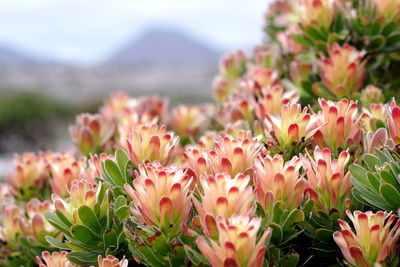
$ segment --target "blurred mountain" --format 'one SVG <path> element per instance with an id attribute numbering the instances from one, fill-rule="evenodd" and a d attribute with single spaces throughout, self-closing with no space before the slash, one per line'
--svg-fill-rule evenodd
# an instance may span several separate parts
<path id="1" fill-rule="evenodd" d="M 35 65 L 41 63 L 37 59 L 27 53 L 21 51 L 7 46 L 1 45 L 0 46 L 0 67 L 15 67 L 24 66 Z"/>
<path id="2" fill-rule="evenodd" d="M 217 64 L 220 54 L 216 51 L 200 41 L 193 38 L 177 30 L 168 30 L 155 28 L 146 32 L 140 38 L 129 43 L 113 54 L 105 64 L 108 64 L 116 66 L 137 65 L 206 65 Z"/>

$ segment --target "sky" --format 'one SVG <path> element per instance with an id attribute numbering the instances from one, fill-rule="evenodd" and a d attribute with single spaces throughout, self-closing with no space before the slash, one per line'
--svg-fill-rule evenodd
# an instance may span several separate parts
<path id="1" fill-rule="evenodd" d="M 136 38 L 147 29 L 157 26 L 168 28 L 176 28 L 204 41 L 217 49 L 224 51 L 243 47 L 247 48 L 262 41 L 263 15 L 267 7 L 268 0 L 0 0 L 0 44 L 19 48 L 40 56 L 73 63 L 94 63 L 103 60 L 119 47 Z"/>

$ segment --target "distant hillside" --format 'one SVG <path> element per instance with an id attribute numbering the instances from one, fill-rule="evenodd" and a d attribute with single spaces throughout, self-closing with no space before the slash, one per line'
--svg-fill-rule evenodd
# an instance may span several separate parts
<path id="1" fill-rule="evenodd" d="M 200 42 L 193 39 L 181 32 L 172 30 L 154 29 L 147 32 L 138 39 L 130 43 L 129 43 L 110 57 L 106 64 L 121 66 L 126 65 L 141 65 L 145 64 L 158 65 L 172 64 L 187 65 L 216 64 L 218 61 L 219 53 Z"/>
<path id="2" fill-rule="evenodd" d="M 5 46 L 0 45 L 0 67 L 15 67 L 40 64 L 39 63 L 39 61 L 32 56 L 28 55 L 28 54 L 18 50 Z"/>

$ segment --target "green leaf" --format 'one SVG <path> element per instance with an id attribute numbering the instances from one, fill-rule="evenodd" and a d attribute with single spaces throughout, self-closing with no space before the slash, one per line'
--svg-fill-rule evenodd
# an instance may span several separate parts
<path id="1" fill-rule="evenodd" d="M 100 241 L 100 238 L 87 227 L 83 225 L 80 225 L 76 224 L 71 227 L 71 233 L 74 238 L 83 243 L 89 244 L 94 243 Z"/>
<path id="2" fill-rule="evenodd" d="M 314 46 L 313 45 L 313 41 L 308 38 L 302 34 L 292 34 L 291 37 L 295 42 L 303 46 L 310 47 Z"/>
<path id="3" fill-rule="evenodd" d="M 64 250 L 68 250 L 70 249 L 67 244 L 64 243 L 59 241 L 53 237 L 51 236 L 46 236 L 45 238 L 48 243 L 53 246 L 59 249 Z"/>
<path id="4" fill-rule="evenodd" d="M 119 186 L 123 186 L 126 182 L 122 175 L 120 170 L 116 164 L 112 160 L 108 159 L 104 162 L 105 171 L 108 177 L 112 182 L 115 185 Z"/>
<path id="5" fill-rule="evenodd" d="M 130 160 L 128 155 L 125 150 L 119 149 L 115 152 L 115 155 L 119 169 L 123 172 L 126 181 L 125 173 L 127 164 Z"/>
<path id="6" fill-rule="evenodd" d="M 125 197 L 122 195 L 120 195 L 120 197 L 119 195 L 115 201 L 114 205 L 114 209 L 118 209 L 119 207 L 127 205 L 127 201 Z"/>
<path id="7" fill-rule="evenodd" d="M 124 221 L 125 220 L 131 215 L 131 211 L 129 207 L 127 206 L 122 206 L 116 210 L 115 211 L 115 215 L 117 216 L 120 221 Z"/>
<path id="8" fill-rule="evenodd" d="M 392 211 L 397 211 L 398 208 L 400 208 L 400 194 L 392 185 L 385 183 L 381 185 L 380 190 L 381 195 L 382 195 L 387 202 L 391 205 L 392 209 Z"/>
<path id="9" fill-rule="evenodd" d="M 284 259 L 279 262 L 279 266 L 290 267 L 296 267 L 299 261 L 299 254 L 295 253 L 287 256 L 288 257 Z"/>
<path id="10" fill-rule="evenodd" d="M 97 264 L 97 258 L 100 253 L 101 255 L 101 252 L 69 252 L 67 256 L 70 261 L 76 264 L 86 266 L 94 264 Z"/>
<path id="11" fill-rule="evenodd" d="M 386 36 L 394 32 L 398 27 L 397 23 L 393 22 L 386 24 L 382 31 L 382 34 Z"/>
<path id="12" fill-rule="evenodd" d="M 53 212 L 46 211 L 44 214 L 44 216 L 49 223 L 57 229 L 64 233 L 65 235 L 70 236 L 70 234 L 69 227 L 68 227 L 58 218 L 56 214 L 52 213 Z"/>
<path id="13" fill-rule="evenodd" d="M 365 185 L 368 185 L 369 183 L 369 181 L 367 181 L 367 170 L 366 170 L 362 167 L 358 165 L 351 165 L 349 168 L 349 170 L 353 178 L 361 183 Z"/>
<path id="14" fill-rule="evenodd" d="M 275 223 L 271 223 L 270 226 L 272 228 L 271 241 L 272 243 L 276 244 L 280 244 L 282 241 L 283 237 L 283 233 L 282 229 L 280 225 Z"/>
<path id="15" fill-rule="evenodd" d="M 382 164 L 382 163 L 379 159 L 379 158 L 375 156 L 370 154 L 366 154 L 364 157 L 364 161 L 368 167 L 371 171 L 375 171 L 376 170 L 376 166 L 381 166 Z"/>
<path id="16" fill-rule="evenodd" d="M 305 217 L 303 211 L 299 209 L 295 209 L 297 210 L 292 210 L 284 222 L 282 227 L 285 232 L 285 229 L 291 227 L 296 223 L 298 223 L 304 221 Z"/>
<path id="17" fill-rule="evenodd" d="M 111 230 L 108 230 L 104 233 L 103 238 L 104 249 L 106 249 L 112 246 L 117 247 L 118 247 L 118 236 L 114 230 L 113 229 L 109 229 Z"/>
<path id="18" fill-rule="evenodd" d="M 85 205 L 82 205 L 78 210 L 78 215 L 82 223 L 96 233 L 98 233 L 101 231 L 101 227 L 98 219 L 96 215 L 92 209 Z"/>

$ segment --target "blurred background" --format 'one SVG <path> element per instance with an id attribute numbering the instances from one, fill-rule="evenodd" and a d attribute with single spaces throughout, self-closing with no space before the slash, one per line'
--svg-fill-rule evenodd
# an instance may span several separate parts
<path id="1" fill-rule="evenodd" d="M 125 91 L 133 95 L 161 95 L 169 98 L 171 105 L 182 103 L 195 103 L 211 101 L 211 81 L 217 70 L 219 57 L 228 51 L 240 48 L 247 50 L 262 40 L 263 15 L 268 1 L 264 0 L 245 1 L 241 0 L 61 0 L 0 0 L 0 176 L 10 169 L 12 154 L 16 152 L 55 149 L 64 149 L 70 145 L 68 138 L 68 125 L 72 123 L 77 113 L 95 111 L 104 98 L 114 91 Z"/>

